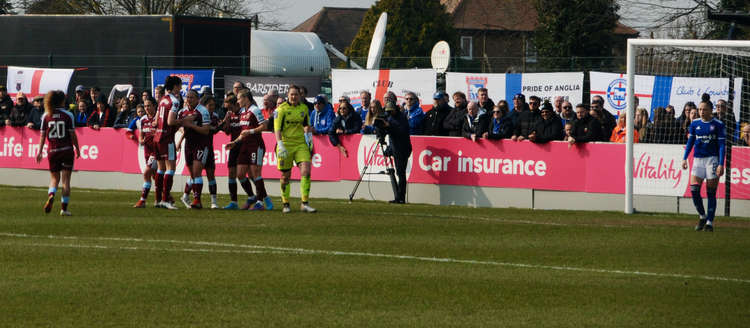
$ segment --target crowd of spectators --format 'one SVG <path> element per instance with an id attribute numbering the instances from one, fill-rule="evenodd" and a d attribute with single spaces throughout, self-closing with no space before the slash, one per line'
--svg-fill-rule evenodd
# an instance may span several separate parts
<path id="1" fill-rule="evenodd" d="M 598 95 L 592 96 L 590 103 L 574 105 L 562 97 L 555 97 L 552 104 L 533 95 L 527 98 L 521 92 L 512 96 L 512 110 L 507 100 L 490 100 L 486 87 L 477 90 L 477 102 L 469 101 L 463 92 L 456 92 L 451 95 L 441 92 L 434 93 L 431 110 L 424 111 L 417 95 L 412 92 L 405 93 L 402 104 L 397 104 L 397 96 L 392 92 L 385 93 L 384 102 L 374 100 L 368 91 L 360 91 L 360 103 L 354 107 L 348 96 L 338 97 L 338 103 L 334 105 L 323 95 L 314 96 L 314 102 L 304 101 L 309 108 L 313 134 L 328 136 L 331 143 L 347 156 L 347 150 L 340 144 L 339 137 L 346 134 L 375 134 L 374 119 L 384 113 L 385 103 L 392 102 L 408 119 L 410 135 L 423 135 L 464 137 L 471 140 L 489 139 L 494 140 L 505 139 L 543 143 L 555 140 L 566 141 L 570 143 L 599 141 L 604 142 L 625 142 L 626 130 L 624 116 L 616 117 L 604 108 L 604 99 Z M 77 127 L 87 126 L 96 129 L 107 127 L 133 129 L 138 118 L 144 114 L 143 101 L 151 96 L 151 90 L 144 90 L 139 94 L 134 92 L 109 104 L 99 87 L 86 88 L 80 85 L 75 88 L 75 95 L 68 102 Z M 636 103 L 634 141 L 643 143 L 684 144 L 687 139 L 687 129 L 693 119 L 698 118 L 697 106 L 692 101 L 685 104 L 680 115 L 675 115 L 675 108 L 671 105 L 655 108 L 652 115 Z M 14 100 L 9 97 L 6 88 L 0 85 L 0 126 L 24 126 L 38 130 L 43 110 L 41 97 L 34 98 L 30 104 L 24 93 L 18 93 Z M 717 100 L 714 116 L 727 126 L 727 139 L 744 143 L 744 135 L 735 137 L 736 118 L 725 100 Z M 263 97 L 262 113 L 265 118 L 272 121 L 274 109 L 285 100 L 274 88 Z M 241 82 L 235 82 L 230 93 L 244 88 Z M 156 100 L 165 92 L 158 87 L 154 91 Z M 217 113 L 223 116 L 223 109 L 218 108 Z M 744 131 L 745 124 L 738 129 Z"/>

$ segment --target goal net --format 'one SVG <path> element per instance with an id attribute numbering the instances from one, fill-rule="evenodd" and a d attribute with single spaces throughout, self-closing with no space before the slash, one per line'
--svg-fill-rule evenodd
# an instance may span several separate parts
<path id="1" fill-rule="evenodd" d="M 699 118 L 698 109 L 704 94 L 708 95 L 713 106 L 713 117 L 725 123 L 726 146 L 725 173 L 721 178 L 717 194 L 718 200 L 717 215 L 730 215 L 733 200 L 737 203 L 750 202 L 750 149 L 747 145 L 748 137 L 745 132 L 750 121 L 750 78 L 748 69 L 750 65 L 750 41 L 686 40 L 662 40 L 630 39 L 628 43 L 628 56 L 626 81 L 627 89 L 620 88 L 620 98 L 626 105 L 621 107 L 627 110 L 629 135 L 626 150 L 626 182 L 625 213 L 632 213 L 638 204 L 633 195 L 674 196 L 680 212 L 693 213 L 693 208 L 690 201 L 689 181 L 692 164 L 692 153 L 688 162 L 690 167 L 684 171 L 681 166 L 690 123 Z M 610 92 L 608 99 L 615 98 L 617 92 Z M 748 215 L 735 211 L 734 215 Z M 705 198 L 705 186 L 702 193 Z"/>

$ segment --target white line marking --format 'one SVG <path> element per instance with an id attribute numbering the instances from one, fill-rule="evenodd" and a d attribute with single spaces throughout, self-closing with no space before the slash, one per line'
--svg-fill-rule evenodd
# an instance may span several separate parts
<path id="1" fill-rule="evenodd" d="M 248 250 L 241 250 L 200 248 L 161 248 L 139 247 L 116 247 L 100 245 L 63 244 L 56 244 L 34 243 L 28 244 L 18 243 L 14 243 L 9 245 L 22 246 L 44 247 L 61 248 L 107 249 L 115 250 L 148 251 L 182 252 L 201 253 L 224 253 L 247 254 L 299 254 L 298 252 L 278 251 Z"/>
<path id="2" fill-rule="evenodd" d="M 109 241 L 155 243 L 181 244 L 207 246 L 235 248 L 262 249 L 288 253 L 311 254 L 318 254 L 334 256 L 352 256 L 412 260 L 428 262 L 453 263 L 498 266 L 532 269 L 539 269 L 580 272 L 658 277 L 663 278 L 696 279 L 745 283 L 750 283 L 749 279 L 744 279 L 702 275 L 690 275 L 674 273 L 663 273 L 589 268 L 532 264 L 490 261 L 482 260 L 471 260 L 405 255 L 359 252 L 321 250 L 272 246 L 225 243 L 202 241 L 169 240 L 113 237 L 83 237 L 47 235 L 49 236 L 0 232 L 0 236 L 19 238 L 41 238 L 63 240 L 90 240 Z M 210 252 L 238 252 L 232 251 L 211 249 Z"/>

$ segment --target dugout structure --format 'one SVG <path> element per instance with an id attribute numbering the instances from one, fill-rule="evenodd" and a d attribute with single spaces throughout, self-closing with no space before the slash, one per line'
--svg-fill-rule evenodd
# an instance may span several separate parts
<path id="1" fill-rule="evenodd" d="M 693 91 L 686 88 L 677 91 L 671 90 L 672 94 L 684 95 L 691 91 L 692 101 L 699 105 L 703 91 L 709 93 L 714 104 L 721 98 L 726 101 L 732 118 L 727 126 L 725 174 L 720 181 L 720 193 L 723 185 L 725 216 L 730 216 L 729 210 L 732 197 L 746 199 L 750 196 L 745 188 L 733 191 L 732 185 L 741 180 L 743 173 L 733 169 L 733 164 L 747 168 L 750 160 L 747 155 L 732 156 L 732 147 L 744 146 L 740 137 L 740 129 L 750 121 L 750 112 L 748 108 L 750 77 L 748 75 L 750 63 L 750 41 L 708 40 L 641 39 L 629 39 L 627 45 L 627 134 L 625 171 L 626 183 L 624 212 L 630 214 L 634 212 L 633 196 L 634 192 L 634 125 L 636 88 L 638 75 L 667 76 L 710 79 L 715 78 L 725 79 L 728 84 L 727 88 L 710 90 L 697 88 Z M 683 133 L 677 126 L 672 133 Z M 679 113 L 683 108 L 674 108 Z M 676 159 L 681 162 L 682 156 Z"/>

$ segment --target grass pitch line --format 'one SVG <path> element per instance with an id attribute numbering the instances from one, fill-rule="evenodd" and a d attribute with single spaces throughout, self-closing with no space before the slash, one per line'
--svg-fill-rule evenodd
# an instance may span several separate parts
<path id="1" fill-rule="evenodd" d="M 316 254 L 334 256 L 350 256 L 410 260 L 426 262 L 451 263 L 494 266 L 533 269 L 595 273 L 653 277 L 662 278 L 695 279 L 743 283 L 750 283 L 748 279 L 729 278 L 725 277 L 701 275 L 690 275 L 674 273 L 663 273 L 589 268 L 504 262 L 480 260 L 472 260 L 391 254 L 343 251 L 320 250 L 299 248 L 240 244 L 200 241 L 170 240 L 112 237 L 85 237 L 46 235 L 48 236 L 0 232 L 0 236 L 19 238 L 33 238 L 67 240 L 87 240 L 156 243 L 181 244 L 220 247 L 271 250 L 265 252 L 281 254 Z M 247 251 L 212 249 L 201 248 L 197 249 L 176 249 L 172 251 L 191 252 L 230 253 L 246 253 Z M 94 245 L 90 246 L 72 245 L 77 247 L 97 249 L 105 249 L 109 246 Z M 115 247 L 124 250 L 163 250 L 133 247 Z"/>
<path id="2" fill-rule="evenodd" d="M 116 247 L 101 245 L 62 244 L 56 244 L 34 243 L 28 244 L 18 243 L 11 245 L 22 246 L 44 247 L 59 248 L 70 248 L 93 249 L 125 250 L 130 251 L 152 251 L 175 252 L 202 253 L 215 253 L 238 254 L 299 254 L 298 252 L 280 251 L 248 250 L 214 249 L 202 248 L 163 248 L 141 247 Z"/>

